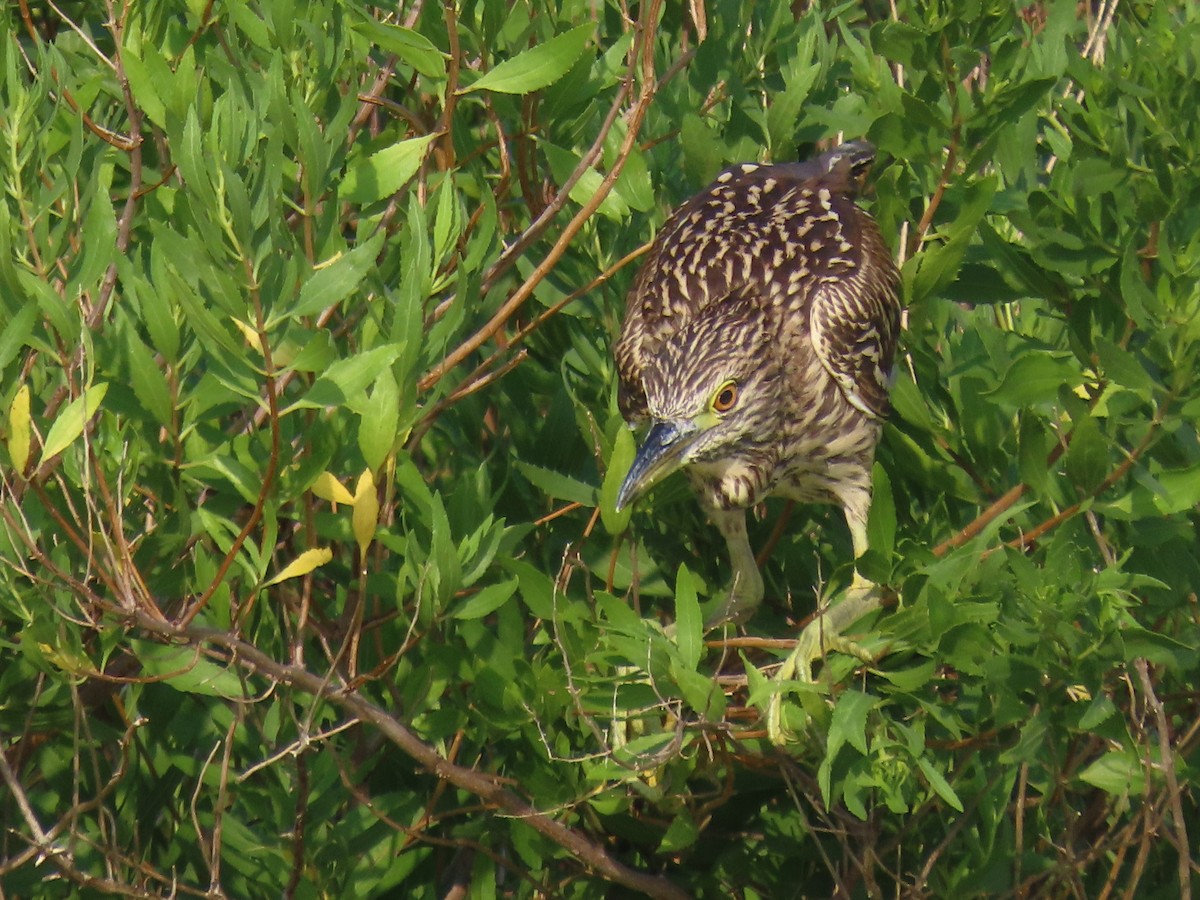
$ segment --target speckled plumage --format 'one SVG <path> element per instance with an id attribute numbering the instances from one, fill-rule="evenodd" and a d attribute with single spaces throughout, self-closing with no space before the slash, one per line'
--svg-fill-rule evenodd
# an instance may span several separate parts
<path id="1" fill-rule="evenodd" d="M 620 378 L 619 404 L 629 421 L 706 423 L 681 459 L 704 507 L 728 539 L 736 570 L 731 615 L 757 604 L 762 592 L 760 575 L 746 566 L 744 509 L 775 493 L 806 502 L 834 502 L 844 507 L 858 555 L 864 550 L 871 468 L 883 418 L 890 411 L 887 395 L 900 318 L 899 274 L 874 220 L 853 200 L 858 177 L 874 161 L 873 147 L 862 142 L 846 144 L 808 162 L 777 165 L 737 164 L 676 210 L 659 232 L 628 296 L 623 330 L 614 350 Z M 724 415 L 713 411 L 714 392 L 732 381 L 738 390 L 737 406 Z M 737 577 L 749 583 L 738 600 Z"/>

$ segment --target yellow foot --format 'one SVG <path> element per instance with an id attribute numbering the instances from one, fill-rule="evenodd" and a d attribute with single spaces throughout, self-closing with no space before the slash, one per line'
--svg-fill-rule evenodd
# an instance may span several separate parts
<path id="1" fill-rule="evenodd" d="M 784 727 L 782 721 L 782 682 L 794 680 L 807 684 L 813 684 L 812 661 L 822 658 L 831 650 L 853 655 L 868 662 L 872 661 L 868 654 L 841 634 L 865 615 L 878 609 L 882 606 L 883 593 L 881 587 L 856 575 L 854 581 L 841 598 L 818 611 L 818 615 L 802 631 L 792 652 L 784 662 L 774 679 L 779 684 L 769 700 L 767 716 L 768 738 L 776 745 L 784 744 L 792 736 Z"/>

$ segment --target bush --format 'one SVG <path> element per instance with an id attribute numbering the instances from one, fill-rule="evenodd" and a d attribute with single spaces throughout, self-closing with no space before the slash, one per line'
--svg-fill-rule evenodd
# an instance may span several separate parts
<path id="1" fill-rule="evenodd" d="M 32 6 L 23 0 L 5 15 L 0 282 L 2 642 L 0 883 L 11 895 L 440 896 L 608 896 L 612 883 L 657 896 L 1130 895 L 1136 890 L 1188 896 L 1195 874 L 1197 727 L 1200 272 L 1200 9 L 1189 4 L 820 4 L 401 4 L 399 13 L 349 1 Z M 611 347 L 639 250 L 674 205 L 731 161 L 802 157 L 841 138 L 868 137 L 881 151 L 869 204 L 902 262 L 908 312 L 862 573 L 899 590 L 900 604 L 854 629 L 872 662 L 833 654 L 815 686 L 770 679 L 816 596 L 848 581 L 852 552 L 837 510 L 769 504 L 750 527 L 766 561 L 768 602 L 743 636 L 699 633 L 696 603 L 721 591 L 728 569 L 721 540 L 677 478 L 630 516 L 611 507 L 634 442 L 617 414 Z M 766 739 L 762 713 L 779 694 L 792 740 L 778 749 Z"/>

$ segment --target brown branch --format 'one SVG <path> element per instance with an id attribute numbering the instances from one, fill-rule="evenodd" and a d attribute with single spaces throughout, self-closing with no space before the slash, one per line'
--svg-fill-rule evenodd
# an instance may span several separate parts
<path id="1" fill-rule="evenodd" d="M 1141 682 L 1146 702 L 1154 716 L 1159 746 L 1159 765 L 1165 776 L 1172 822 L 1174 826 L 1175 842 L 1178 853 L 1178 872 L 1181 900 L 1191 900 L 1190 846 L 1186 823 L 1180 798 L 1181 793 L 1174 762 L 1174 753 L 1171 743 L 1171 732 L 1162 703 L 1156 695 L 1145 658 L 1138 658 L 1133 665 Z"/>
<path id="2" fill-rule="evenodd" d="M 418 384 L 419 391 L 427 391 L 501 330 L 532 294 L 537 286 L 556 265 L 573 239 L 611 191 L 636 143 L 636 138 L 654 95 L 653 56 L 657 16 L 662 0 L 654 0 L 645 7 L 639 24 L 640 38 L 637 47 L 642 56 L 642 80 L 638 99 L 629 117 L 626 134 L 616 158 L 596 191 L 567 225 L 547 255 L 518 289 L 500 307 L 489 321 L 422 377 Z M 626 78 L 593 146 L 581 161 L 572 177 L 580 176 L 599 157 L 604 137 L 615 122 L 620 106 L 631 91 L 637 70 L 636 60 L 632 60 Z M 549 222 L 553 202 L 546 210 L 485 274 L 482 290 L 486 291 L 502 271 L 507 268 Z M 564 205 L 571 186 L 569 178 L 557 195 Z"/>

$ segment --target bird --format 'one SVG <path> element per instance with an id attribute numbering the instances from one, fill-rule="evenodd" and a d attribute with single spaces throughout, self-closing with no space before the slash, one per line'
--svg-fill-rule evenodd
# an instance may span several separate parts
<path id="1" fill-rule="evenodd" d="M 629 290 L 621 332 L 613 347 L 620 413 L 633 426 L 650 425 L 616 496 L 617 511 L 630 506 L 670 473 L 683 468 L 704 510 L 726 541 L 733 572 L 729 590 L 705 623 L 709 627 L 748 620 L 763 599 L 764 583 L 748 539 L 745 512 L 770 496 L 842 506 L 857 560 L 866 551 L 873 459 L 890 406 L 888 396 L 902 310 L 899 272 L 876 221 L 856 202 L 857 188 L 877 155 L 871 143 L 853 140 L 804 162 L 734 164 L 673 212 L 657 234 Z M 850 605 L 801 637 L 791 663 L 808 664 L 842 629 L 878 604 L 878 591 L 858 573 L 841 603 Z"/>

